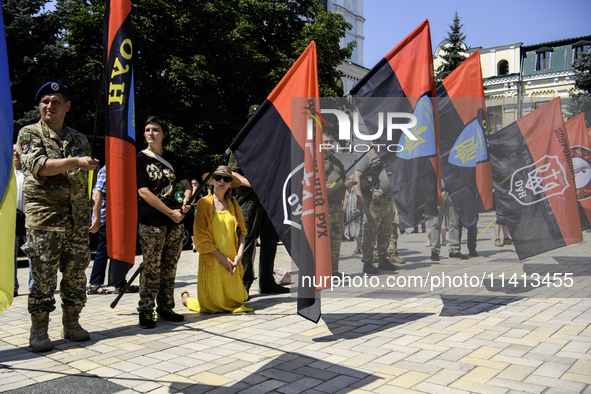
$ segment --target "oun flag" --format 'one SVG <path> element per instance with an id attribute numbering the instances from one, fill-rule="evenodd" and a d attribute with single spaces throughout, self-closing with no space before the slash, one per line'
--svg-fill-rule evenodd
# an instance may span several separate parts
<path id="1" fill-rule="evenodd" d="M 558 97 L 489 137 L 489 152 L 491 159 L 494 188 L 498 194 L 499 208 L 504 215 L 519 258 L 522 259 L 567 245 L 582 242 L 582 235 L 569 146 L 562 114 L 560 97 Z"/>
<path id="2" fill-rule="evenodd" d="M 437 216 L 437 205 L 439 204 L 440 174 L 438 147 L 438 122 L 437 109 L 433 102 L 436 92 L 435 87 L 429 23 L 427 19 L 383 58 L 374 67 L 364 78 L 353 87 L 350 93 L 353 97 L 370 135 L 374 135 L 374 143 L 389 145 L 397 144 L 403 148 L 400 152 L 392 152 L 382 149 L 378 152 L 389 178 L 399 215 L 401 229 L 415 226 L 430 217 Z M 401 129 L 393 129 L 383 136 L 383 117 L 395 112 L 415 115 L 417 122 L 409 124 L 409 129 L 403 133 Z M 369 97 L 376 98 L 397 98 L 393 100 L 380 99 L 381 105 L 374 100 L 362 100 Z"/>
<path id="3" fill-rule="evenodd" d="M 137 230 L 137 198 L 135 137 L 132 60 L 133 50 L 131 36 L 131 0 L 108 0 L 106 4 L 104 37 L 107 106 L 106 134 L 105 138 L 106 148 L 106 187 L 108 194 L 106 201 L 106 218 L 108 255 L 113 259 L 129 263 L 120 267 L 122 278 L 134 262 Z"/>
<path id="4" fill-rule="evenodd" d="M 320 286 L 320 278 L 331 278 L 330 238 L 328 231 L 328 214 L 323 154 L 318 147 L 322 141 L 320 129 L 315 128 L 313 133 L 307 134 L 308 117 L 306 113 L 317 111 L 318 91 L 316 44 L 312 42 L 243 128 L 230 146 L 238 163 L 262 204 L 285 246 L 299 270 L 298 281 L 298 314 L 316 323 L 320 317 L 320 299 L 318 290 L 327 286 Z"/>
<path id="5" fill-rule="evenodd" d="M 15 170 L 13 162 L 13 113 L 6 42 L 3 21 L 2 8 L 0 4 L 0 127 L 0 224 L 0 272 L 0 313 L 8 308 L 12 303 L 14 292 L 14 264 L 16 216 L 16 193 Z"/>
<path id="6" fill-rule="evenodd" d="M 576 116 L 568 120 L 565 124 L 571 151 L 571 152 L 577 196 L 581 213 L 581 222 L 585 230 L 591 228 L 591 159 L 591 144 L 587 131 L 584 113 L 581 113 Z"/>
<path id="7" fill-rule="evenodd" d="M 441 82 L 437 87 L 439 118 L 441 171 L 446 191 L 450 196 L 463 226 L 468 227 L 477 223 L 477 214 L 493 208 L 491 164 L 488 155 L 485 128 L 486 119 L 484 93 L 479 51 L 477 50 Z"/>

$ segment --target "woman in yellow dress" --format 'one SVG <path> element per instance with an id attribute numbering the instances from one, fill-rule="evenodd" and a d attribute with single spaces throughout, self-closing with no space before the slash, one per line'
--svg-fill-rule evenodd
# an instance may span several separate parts
<path id="1" fill-rule="evenodd" d="M 246 229 L 242 212 L 235 198 L 229 196 L 231 189 L 239 186 L 240 182 L 229 167 L 220 166 L 215 171 L 210 183 L 213 187 L 213 193 L 202 198 L 197 202 L 194 225 L 194 235 L 196 248 L 199 253 L 199 266 L 198 271 L 197 298 L 190 297 L 188 291 L 181 294 L 183 304 L 190 310 L 207 313 L 228 312 L 236 313 L 241 312 L 250 312 L 254 309 L 243 306 L 248 297 L 242 281 L 243 271 L 241 260 L 244 252 Z M 203 174 L 204 179 L 209 174 Z"/>

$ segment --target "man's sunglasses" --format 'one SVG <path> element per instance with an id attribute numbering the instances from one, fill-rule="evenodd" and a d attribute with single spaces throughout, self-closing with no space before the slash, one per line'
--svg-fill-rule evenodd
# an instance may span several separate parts
<path id="1" fill-rule="evenodd" d="M 232 178 L 230 177 L 218 175 L 214 175 L 213 177 L 215 181 L 219 181 L 223 180 L 226 183 L 230 183 L 232 182 Z"/>

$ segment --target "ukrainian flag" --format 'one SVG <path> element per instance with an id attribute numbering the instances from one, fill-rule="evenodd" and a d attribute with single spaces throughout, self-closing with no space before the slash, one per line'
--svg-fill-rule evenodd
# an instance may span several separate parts
<path id="1" fill-rule="evenodd" d="M 14 250 L 16 219 L 16 187 L 12 147 L 13 135 L 13 114 L 6 43 L 4 30 L 2 10 L 0 5 L 0 198 L 0 313 L 8 308 L 12 303 L 14 288 Z"/>
<path id="2" fill-rule="evenodd" d="M 4 157 L 2 157 L 1 167 L 3 174 L 10 170 L 9 178 L 0 203 L 0 243 L 0 312 L 4 311 L 12 304 L 14 288 L 14 251 L 16 220 L 16 185 L 14 171 L 14 164 L 11 157 L 9 162 L 5 164 Z M 12 147 L 11 141 L 7 141 L 9 147 Z M 4 146 L 4 136 L 2 136 L 2 146 Z M 5 133 L 2 129 L 1 133 Z"/>

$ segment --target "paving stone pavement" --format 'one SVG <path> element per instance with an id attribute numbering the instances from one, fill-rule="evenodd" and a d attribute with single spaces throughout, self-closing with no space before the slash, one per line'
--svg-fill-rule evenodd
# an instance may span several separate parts
<path id="1" fill-rule="evenodd" d="M 512 246 L 494 247 L 494 231 L 492 227 L 478 240 L 479 257 L 467 260 L 449 259 L 444 246 L 439 263 L 432 262 L 424 233 L 400 235 L 400 254 L 408 261 L 395 272 L 384 272 L 374 278 L 361 274 L 360 255 L 352 255 L 353 242 L 343 242 L 340 267 L 342 286 L 322 291 L 322 318 L 316 325 L 296 314 L 295 288 L 290 295 L 260 295 L 255 281 L 248 305 L 254 307 L 254 313 L 209 315 L 190 312 L 180 304 L 180 293 L 185 289 L 196 295 L 197 255 L 188 250 L 182 253 L 176 281 L 177 311 L 187 317 L 183 323 L 157 322 L 157 328 L 148 331 L 138 327 L 137 294 L 126 294 L 115 309 L 108 307 L 116 295 L 91 295 L 82 313 L 81 323 L 91 334 L 91 341 L 76 343 L 60 338 L 61 308 L 51 314 L 49 334 L 55 350 L 37 355 L 28 349 L 29 316 L 26 310 L 26 295 L 15 298 L 13 305 L 0 315 L 0 392 L 27 393 L 73 392 L 138 393 L 268 393 L 333 393 L 358 392 L 391 393 L 418 392 L 434 393 L 591 392 L 591 233 L 585 232 L 583 242 L 520 261 Z M 280 246 L 275 266 L 297 273 L 284 248 Z M 480 215 L 480 232 L 494 219 L 494 213 Z M 19 281 L 26 284 L 28 269 L 19 268 Z"/>

